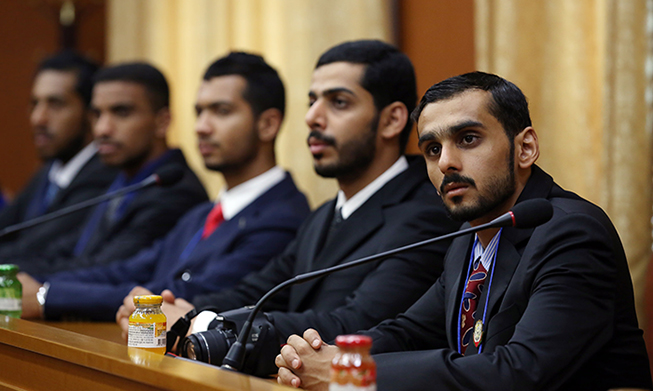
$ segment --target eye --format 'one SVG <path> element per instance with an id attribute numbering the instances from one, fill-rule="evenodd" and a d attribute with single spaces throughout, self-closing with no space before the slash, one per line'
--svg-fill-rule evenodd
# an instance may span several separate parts
<path id="1" fill-rule="evenodd" d="M 466 134 L 461 137 L 460 142 L 463 146 L 467 146 L 474 145 L 479 139 L 479 137 L 473 134 Z"/>
<path id="2" fill-rule="evenodd" d="M 308 107 L 310 107 L 316 102 L 316 98 L 312 97 L 310 97 L 308 103 Z"/>
<path id="3" fill-rule="evenodd" d="M 232 111 L 228 108 L 223 106 L 216 108 L 215 112 L 217 115 L 224 116 L 229 115 L 231 112 Z"/>
<path id="4" fill-rule="evenodd" d="M 334 98 L 332 102 L 334 107 L 338 109 L 343 109 L 347 107 L 348 105 L 348 101 L 344 99 L 340 98 Z"/>
<path id="5" fill-rule="evenodd" d="M 131 109 L 126 107 L 119 107 L 114 110 L 115 115 L 119 117 L 127 117 L 131 113 Z"/>
<path id="6" fill-rule="evenodd" d="M 440 145 L 436 143 L 432 143 L 427 145 L 424 149 L 424 154 L 428 157 L 437 157 L 440 155 L 441 151 L 441 145 Z"/>
<path id="7" fill-rule="evenodd" d="M 90 112 L 91 119 L 96 122 L 100 115 L 100 111 L 97 109 L 91 109 Z"/>

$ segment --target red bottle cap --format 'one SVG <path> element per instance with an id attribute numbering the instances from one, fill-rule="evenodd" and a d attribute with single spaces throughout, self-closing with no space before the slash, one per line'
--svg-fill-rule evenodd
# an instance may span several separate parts
<path id="1" fill-rule="evenodd" d="M 368 336 L 364 335 L 341 335 L 336 338 L 335 342 L 338 347 L 371 347 L 372 343 L 372 338 Z"/>

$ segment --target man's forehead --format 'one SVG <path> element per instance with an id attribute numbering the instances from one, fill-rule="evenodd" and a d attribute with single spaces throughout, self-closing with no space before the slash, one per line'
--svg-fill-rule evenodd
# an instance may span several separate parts
<path id="1" fill-rule="evenodd" d="M 226 75 L 213 77 L 208 80 L 203 80 L 198 91 L 198 101 L 211 101 L 236 100 L 243 97 L 242 96 L 247 83 L 245 78 L 239 75 Z"/>
<path id="2" fill-rule="evenodd" d="M 147 94 L 146 87 L 139 83 L 128 81 L 103 81 L 94 85 L 92 102 L 104 101 L 114 103 L 121 102 L 128 103 L 132 103 L 140 101 L 147 101 Z"/>
<path id="3" fill-rule="evenodd" d="M 64 94 L 70 92 L 75 93 L 75 85 L 77 81 L 77 77 L 75 71 L 64 71 L 47 69 L 39 72 L 36 76 L 33 83 L 33 92 L 35 93 Z"/>
<path id="4" fill-rule="evenodd" d="M 353 91 L 359 89 L 363 89 L 361 82 L 366 67 L 364 64 L 360 64 L 345 62 L 335 62 L 320 66 L 313 71 L 311 86 L 311 91 L 315 93 L 343 87 Z"/>
<path id="5" fill-rule="evenodd" d="M 465 125 L 473 126 L 474 124 L 481 126 L 488 121 L 496 121 L 489 109 L 489 99 L 491 96 L 489 92 L 478 90 L 470 90 L 453 96 L 449 98 L 426 104 L 420 114 L 417 125 L 418 134 L 425 132 L 450 132 Z"/>

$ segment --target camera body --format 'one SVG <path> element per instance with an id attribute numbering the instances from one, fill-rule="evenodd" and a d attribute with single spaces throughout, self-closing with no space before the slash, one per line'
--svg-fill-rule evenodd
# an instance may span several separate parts
<path id="1" fill-rule="evenodd" d="M 215 325 L 217 320 L 217 326 L 209 330 L 189 335 L 181 342 L 181 356 L 219 366 L 220 366 L 229 349 L 236 341 L 248 316 L 252 310 L 251 306 L 224 312 L 219 314 L 211 324 Z M 268 314 L 259 313 L 254 320 L 250 334 L 247 339 L 245 361 L 241 372 L 261 377 L 265 377 L 278 372 L 274 362 L 276 356 L 280 350 L 280 345 L 274 325 Z"/>

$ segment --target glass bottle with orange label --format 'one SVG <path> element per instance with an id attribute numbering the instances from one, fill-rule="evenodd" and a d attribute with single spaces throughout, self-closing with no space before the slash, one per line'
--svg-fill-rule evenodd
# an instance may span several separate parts
<path id="1" fill-rule="evenodd" d="M 135 296 L 134 299 L 135 310 L 129 318 L 128 342 L 128 346 L 148 350 L 156 353 L 165 354 L 166 348 L 166 315 L 161 311 L 162 297 L 158 295 L 146 295 L 144 296 Z"/>
<path id="2" fill-rule="evenodd" d="M 339 353 L 337 353 L 332 362 L 331 371 L 331 378 L 329 387 L 329 391 L 376 391 L 376 365 L 370 354 L 370 349 L 372 345 L 372 341 L 371 337 L 362 335 L 341 335 L 336 338 L 336 344 L 339 348 Z"/>

